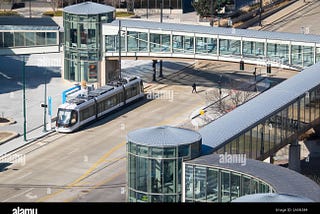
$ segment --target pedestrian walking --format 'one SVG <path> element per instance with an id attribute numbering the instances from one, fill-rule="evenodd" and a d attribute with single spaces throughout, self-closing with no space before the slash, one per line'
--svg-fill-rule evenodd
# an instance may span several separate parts
<path id="1" fill-rule="evenodd" d="M 193 83 L 192 87 L 193 89 L 192 88 L 192 93 L 195 93 L 193 92 L 197 93 L 196 87 L 196 83 Z"/>

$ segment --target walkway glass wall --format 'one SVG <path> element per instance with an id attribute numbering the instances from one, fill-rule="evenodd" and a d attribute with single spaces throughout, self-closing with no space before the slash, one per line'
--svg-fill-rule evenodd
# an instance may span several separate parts
<path id="1" fill-rule="evenodd" d="M 58 45 L 58 31 L 35 31 L 29 30 L 31 31 L 0 31 L 0 48 L 11 48 L 36 47 L 43 46 Z"/>
<path id="2" fill-rule="evenodd" d="M 174 146 L 158 147 L 152 147 L 145 145 L 140 145 L 129 141 L 127 145 L 128 165 L 127 171 L 128 173 L 128 202 L 181 202 L 182 188 L 182 164 L 183 160 L 188 160 L 200 156 L 201 144 L 201 140 L 190 144 L 186 144 Z"/>
<path id="3" fill-rule="evenodd" d="M 244 174 L 240 172 L 235 172 L 231 170 L 220 168 L 213 166 L 201 165 L 190 163 L 184 163 L 185 181 L 185 188 L 184 192 L 185 198 L 185 202 L 229 202 L 237 198 L 247 194 L 264 193 L 274 192 L 272 186 L 265 182 L 257 178 Z"/>
<path id="4" fill-rule="evenodd" d="M 249 60 L 268 64 L 292 66 L 303 68 L 310 66 L 316 62 L 320 61 L 320 47 L 315 47 L 316 43 L 293 42 L 278 40 L 273 40 L 233 36 L 223 36 L 208 34 L 202 34 L 182 32 L 170 31 L 159 33 L 159 30 L 147 29 L 138 30 L 123 26 L 122 45 L 123 54 L 129 56 L 143 54 L 143 55 L 157 53 L 160 58 L 162 53 L 166 56 L 171 53 L 171 57 L 182 57 L 200 59 L 217 59 L 218 56 L 226 60 L 236 61 L 242 58 Z M 118 52 L 118 35 L 104 35 L 105 46 L 104 49 L 106 56 L 117 56 Z"/>
<path id="5" fill-rule="evenodd" d="M 272 155 L 276 151 L 284 145 L 291 142 L 296 139 L 298 133 L 305 131 L 311 127 L 311 123 L 320 117 L 320 85 L 306 93 L 294 102 L 287 105 L 268 118 L 253 127 L 249 128 L 237 137 L 232 140 L 224 146 L 218 149 L 217 153 L 223 154 L 227 152 L 231 154 L 245 154 L 252 159 L 263 159 Z"/>

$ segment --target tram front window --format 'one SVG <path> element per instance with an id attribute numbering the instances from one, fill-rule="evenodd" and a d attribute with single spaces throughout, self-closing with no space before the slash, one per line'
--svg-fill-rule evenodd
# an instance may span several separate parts
<path id="1" fill-rule="evenodd" d="M 77 120 L 77 112 L 73 110 L 63 109 L 59 109 L 58 111 L 57 124 L 58 126 L 62 126 L 66 127 L 71 126 L 75 124 L 76 124 Z"/>

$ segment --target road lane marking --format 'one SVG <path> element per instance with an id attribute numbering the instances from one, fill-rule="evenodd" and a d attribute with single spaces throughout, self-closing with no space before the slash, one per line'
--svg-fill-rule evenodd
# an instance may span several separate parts
<path id="1" fill-rule="evenodd" d="M 125 141 L 117 145 L 112 148 L 106 153 L 96 162 L 81 176 L 76 180 L 68 185 L 67 186 L 65 189 L 62 189 L 46 196 L 42 197 L 37 200 L 37 202 L 41 202 L 53 197 L 54 196 L 60 193 L 65 191 L 65 190 L 70 188 L 76 185 L 90 174 L 101 164 L 114 152 L 119 149 L 123 146 L 127 144 L 126 143 Z"/>
<path id="2" fill-rule="evenodd" d="M 119 149 L 127 143 L 126 141 L 125 141 L 121 143 L 112 148 L 106 153 L 96 162 L 81 176 L 78 179 L 66 186 L 66 188 L 62 189 L 51 194 L 45 196 L 38 199 L 37 202 L 42 202 L 47 200 L 65 191 L 66 190 L 71 188 L 75 186 L 89 175 L 97 168 L 103 163 L 104 163 L 107 158 L 114 152 Z M 155 124 L 158 125 L 162 125 L 166 123 L 168 123 L 168 121 L 172 121 L 174 119 L 165 119 L 158 123 Z M 186 111 L 180 112 L 182 111 L 178 112 L 169 118 L 175 117 L 175 118 L 185 113 Z M 195 109 L 195 106 L 199 106 L 199 101 L 197 104 L 192 106 L 193 107 L 188 108 L 188 110 L 193 109 Z M 99 185 L 96 187 L 95 188 L 99 187 Z"/>
<path id="3" fill-rule="evenodd" d="M 121 171 L 113 175 L 112 177 L 108 178 L 97 184 L 92 187 L 89 188 L 86 193 L 87 194 L 103 185 L 109 182 L 118 176 L 124 173 L 127 170 L 121 170 Z M 75 196 L 69 198 L 63 201 L 66 202 L 72 202 L 79 197 L 77 196 L 79 195 Z"/>
<path id="4" fill-rule="evenodd" d="M 2 201 L 2 202 L 6 202 L 10 200 L 11 199 L 18 197 L 25 194 L 30 191 L 34 189 L 35 188 L 29 188 L 31 189 L 27 189 L 27 190 L 22 192 L 18 194 L 8 198 Z"/>

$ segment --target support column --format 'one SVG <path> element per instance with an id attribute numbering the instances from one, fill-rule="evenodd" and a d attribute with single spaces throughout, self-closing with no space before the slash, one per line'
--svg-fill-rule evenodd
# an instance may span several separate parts
<path id="1" fill-rule="evenodd" d="M 119 67 L 119 61 L 117 60 L 105 60 L 105 84 L 101 84 L 104 85 L 109 82 L 114 80 L 118 80 L 119 78 L 119 72 L 120 74 Z"/>
<path id="2" fill-rule="evenodd" d="M 297 172 L 300 172 L 301 168 L 300 163 L 300 147 L 302 147 L 298 144 L 298 140 L 296 143 L 290 144 L 289 149 L 289 164 L 288 168 Z"/>
<path id="3" fill-rule="evenodd" d="M 106 62 L 105 58 L 101 60 L 99 64 L 100 64 L 98 72 L 98 87 L 104 86 L 106 83 Z"/>

